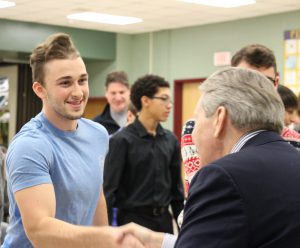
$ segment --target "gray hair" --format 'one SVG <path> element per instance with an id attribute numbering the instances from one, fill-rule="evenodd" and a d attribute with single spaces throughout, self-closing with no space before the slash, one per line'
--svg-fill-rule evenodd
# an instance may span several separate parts
<path id="1" fill-rule="evenodd" d="M 249 132 L 262 129 L 267 130 L 274 131 L 280 134 L 283 128 L 284 112 L 284 106 L 281 99 L 274 86 L 264 75 L 257 71 L 248 69 L 229 67 L 229 68 L 219 71 L 210 76 L 200 87 L 203 94 L 201 101 L 201 105 L 207 117 L 211 117 L 219 106 L 224 106 L 227 110 L 233 126 L 240 131 Z"/>

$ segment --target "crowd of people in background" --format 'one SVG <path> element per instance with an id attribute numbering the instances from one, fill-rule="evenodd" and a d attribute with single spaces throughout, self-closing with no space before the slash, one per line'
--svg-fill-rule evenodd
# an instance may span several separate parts
<path id="1" fill-rule="evenodd" d="M 82 118 L 89 96 L 88 75 L 84 62 L 68 34 L 59 33 L 50 36 L 33 50 L 30 58 L 33 80 L 33 90 L 43 103 L 42 111 L 21 128 L 12 141 L 6 155 L 1 151 L 0 189 L 2 236 L 2 248 L 29 247 L 104 247 L 158 247 L 170 248 L 175 247 L 284 247 L 295 248 L 300 242 L 300 193 L 297 189 L 300 177 L 300 98 L 280 80 L 275 56 L 272 50 L 260 44 L 247 45 L 236 52 L 232 58 L 230 66 L 214 73 L 201 84 L 200 89 L 202 93 L 192 117 L 183 125 L 181 142 L 161 124 L 169 118 L 173 105 L 169 81 L 158 75 L 143 75 L 131 84 L 125 71 L 113 71 L 106 76 L 105 95 L 107 102 L 103 112 L 91 120 Z M 2 221 L 4 207 L 9 200 L 9 220 Z M 182 168 L 185 173 L 184 184 L 182 180 Z M 3 190 L 7 182 L 7 193 Z"/>

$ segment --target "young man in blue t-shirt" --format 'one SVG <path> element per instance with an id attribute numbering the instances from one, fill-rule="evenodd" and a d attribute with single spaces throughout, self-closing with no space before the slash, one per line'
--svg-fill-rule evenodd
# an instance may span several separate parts
<path id="1" fill-rule="evenodd" d="M 17 248 L 22 247 L 73 247 L 141 247 L 137 241 L 131 236 L 124 236 L 121 230 L 108 227 L 99 227 L 107 225 L 107 215 L 106 204 L 102 189 L 103 175 L 103 164 L 108 148 L 108 134 L 104 127 L 92 121 L 82 118 L 89 94 L 88 75 L 83 61 L 68 35 L 59 33 L 52 35 L 43 43 L 36 47 L 30 57 L 30 63 L 33 74 L 33 91 L 42 100 L 43 106 L 41 113 L 27 123 L 14 138 L 9 148 L 7 158 L 7 169 L 11 219 L 3 247 Z"/>

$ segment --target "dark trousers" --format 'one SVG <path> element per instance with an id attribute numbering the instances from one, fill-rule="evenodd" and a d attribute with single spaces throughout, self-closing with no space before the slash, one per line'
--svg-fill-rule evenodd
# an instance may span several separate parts
<path id="1" fill-rule="evenodd" d="M 158 215 L 155 215 L 148 213 L 137 212 L 133 210 L 130 210 L 118 209 L 117 219 L 118 223 L 119 226 L 133 222 L 140 225 L 148 228 L 154 231 L 160 232 L 169 233 L 173 234 L 173 228 L 172 217 L 168 210 L 163 213 Z"/>

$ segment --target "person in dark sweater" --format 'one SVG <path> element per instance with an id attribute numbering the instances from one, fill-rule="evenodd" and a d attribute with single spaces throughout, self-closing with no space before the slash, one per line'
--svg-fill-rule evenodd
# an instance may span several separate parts
<path id="1" fill-rule="evenodd" d="M 94 118 L 94 121 L 99 123 L 104 126 L 110 135 L 116 132 L 122 127 L 126 126 L 127 120 L 127 112 L 129 103 L 130 91 L 130 87 L 128 82 L 128 78 L 127 74 L 123 71 L 116 71 L 108 74 L 106 79 L 105 88 L 106 91 L 105 96 L 108 102 L 108 103 L 105 107 L 104 111 L 99 115 Z"/>

